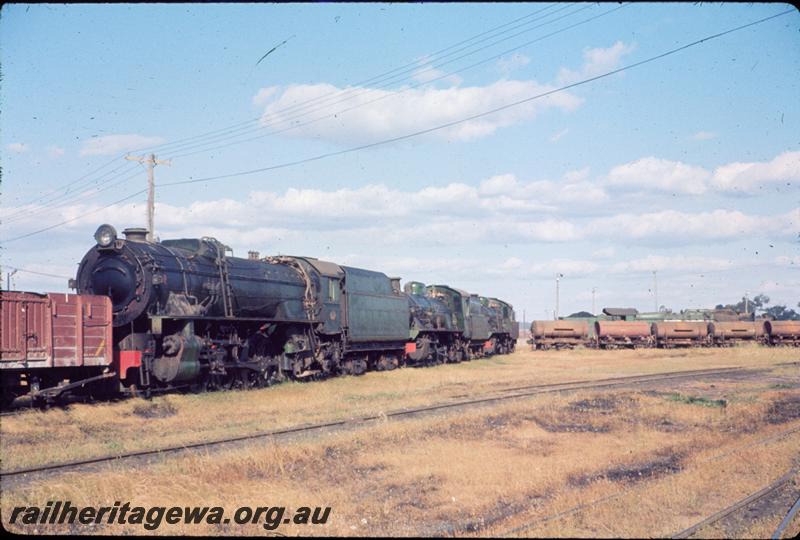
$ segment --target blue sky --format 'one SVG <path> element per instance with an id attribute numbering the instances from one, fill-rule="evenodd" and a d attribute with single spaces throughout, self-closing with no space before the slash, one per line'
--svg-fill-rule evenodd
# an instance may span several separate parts
<path id="1" fill-rule="evenodd" d="M 800 146 L 799 133 L 800 17 L 796 11 L 639 67 L 488 116 L 414 138 L 272 171 L 157 189 L 156 232 L 161 237 L 211 235 L 232 246 L 235 252 L 304 254 L 426 282 L 444 282 L 479 293 L 507 299 L 529 319 L 553 316 L 555 273 L 562 273 L 560 314 L 590 309 L 593 287 L 597 306 L 653 307 L 653 269 L 658 273 L 658 303 L 674 308 L 705 307 L 764 291 L 776 302 L 797 305 L 800 287 Z M 0 13 L 2 199 L 0 205 L 3 286 L 8 266 L 56 276 L 72 276 L 99 223 L 110 222 L 119 229 L 145 225 L 145 195 L 103 208 L 145 187 L 145 169 L 121 156 L 148 146 L 173 165 L 156 167 L 157 184 L 222 175 L 296 161 L 449 123 L 628 65 L 713 34 L 791 9 L 785 4 L 494 4 L 5 5 Z M 15 289 L 65 291 L 66 279 L 20 271 L 11 278 Z M 19 241 L 13 238 L 68 220 L 66 224 Z M 182 140 L 231 127 L 214 138 Z"/>

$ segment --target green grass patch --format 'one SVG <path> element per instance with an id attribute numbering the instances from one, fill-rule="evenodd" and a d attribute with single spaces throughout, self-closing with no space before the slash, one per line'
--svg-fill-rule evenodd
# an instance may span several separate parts
<path id="1" fill-rule="evenodd" d="M 718 407 L 723 408 L 727 406 L 727 400 L 723 399 L 710 399 L 702 397 L 687 396 L 677 393 L 671 393 L 666 395 L 666 400 L 671 401 L 702 406 L 709 407 Z"/>

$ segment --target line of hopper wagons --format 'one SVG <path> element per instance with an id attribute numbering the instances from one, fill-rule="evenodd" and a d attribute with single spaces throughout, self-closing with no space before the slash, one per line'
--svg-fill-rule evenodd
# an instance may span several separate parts
<path id="1" fill-rule="evenodd" d="M 657 321 L 639 320 L 603 320 L 580 318 L 572 319 L 566 318 L 557 320 L 541 320 L 533 321 L 530 328 L 530 337 L 527 341 L 533 350 L 570 349 L 580 346 L 601 349 L 619 349 L 697 347 L 728 347 L 746 343 L 756 343 L 768 346 L 800 346 L 800 321 L 779 321 L 763 319 L 745 320 L 661 320 Z"/>

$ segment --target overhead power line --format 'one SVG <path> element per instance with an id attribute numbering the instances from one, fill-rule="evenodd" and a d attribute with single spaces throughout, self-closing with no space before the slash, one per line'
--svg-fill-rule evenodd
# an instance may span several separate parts
<path id="1" fill-rule="evenodd" d="M 429 58 L 434 58 L 446 52 L 496 31 L 532 17 L 557 5 L 551 4 L 543 8 L 495 27 L 434 52 L 425 55 Z M 183 142 L 203 138 L 252 124 L 261 120 L 261 115 L 232 125 L 172 142 L 136 150 L 138 152 L 157 150 L 161 152 L 169 152 L 166 149 Z M 354 87 L 371 84 L 376 80 L 413 66 L 419 66 L 418 61 L 413 61 L 354 83 Z M 279 111 L 283 113 L 291 108 L 304 105 L 339 94 L 344 91 L 331 91 L 329 93 L 294 104 Z"/>
<path id="2" fill-rule="evenodd" d="M 57 278 L 66 279 L 70 279 L 70 277 L 61 275 L 48 273 L 26 269 L 9 265 L 4 265 L 8 268 L 17 271 L 41 276 Z"/>
<path id="3" fill-rule="evenodd" d="M 28 233 L 11 238 L 0 243 L 1 244 L 9 243 L 33 236 L 56 228 L 61 226 L 78 220 L 88 215 L 92 215 L 133 198 L 141 194 L 145 193 L 148 189 L 143 189 L 123 198 L 93 210 L 84 213 L 73 218 L 68 219 L 47 227 Z"/>
<path id="4" fill-rule="evenodd" d="M 34 198 L 23 202 L 18 206 L 27 206 L 38 203 L 37 212 L 63 204 L 59 199 L 67 195 L 71 191 L 88 187 L 93 183 L 98 184 L 102 180 L 104 184 L 120 177 L 125 171 L 116 174 L 112 174 L 128 164 L 124 164 L 94 179 L 93 175 L 125 157 L 124 153 L 113 158 L 99 167 L 69 183 Z M 261 116 L 205 133 L 162 144 L 139 148 L 129 152 L 171 148 L 172 153 L 181 148 L 195 148 L 199 145 L 209 144 L 220 138 L 224 139 L 229 138 L 237 131 L 244 129 L 252 131 L 252 124 L 261 121 Z M 558 5 L 552 4 L 545 7 L 490 29 L 429 54 L 425 58 L 431 62 L 446 52 L 473 41 L 472 46 L 497 36 L 522 27 L 543 18 L 536 16 Z M 284 114 L 291 110 L 307 104 L 312 104 L 352 91 L 352 89 L 336 91 L 297 103 L 274 112 L 278 114 Z M 419 61 L 414 61 L 355 83 L 355 86 L 361 86 L 411 67 L 419 68 Z M 29 209 L 25 208 L 6 216 L 3 221 L 8 222 L 19 216 L 26 217 L 30 215 Z M 465 49 L 463 46 L 445 57 Z M 560 11 L 570 5 L 556 9 L 553 13 Z M 264 129 L 269 126 L 258 126 L 255 130 Z M 90 194 L 92 190 L 87 190 L 83 193 Z M 214 136 L 201 143 L 200 140 L 208 138 Z M 102 179 L 111 173 L 112 177 Z"/>
<path id="5" fill-rule="evenodd" d="M 33 208 L 27 208 L 13 214 L 8 217 L 3 219 L 3 223 L 6 224 L 27 220 L 36 216 L 47 213 L 51 213 L 60 207 L 62 208 L 73 203 L 79 203 L 87 199 L 90 199 L 102 193 L 127 182 L 140 174 L 140 170 L 135 170 L 126 176 L 122 176 L 122 172 L 107 179 L 105 184 L 79 192 L 58 202 L 37 205 Z M 112 183 L 106 183 L 118 178 L 120 179 Z M 137 168 L 133 164 L 125 164 Z"/>
<path id="6" fill-rule="evenodd" d="M 397 142 L 451 127 L 487 116 L 539 99 L 602 79 L 664 58 L 714 39 L 754 26 L 795 11 L 791 9 L 777 14 L 760 19 L 756 21 L 714 34 L 637 62 L 573 83 L 467 117 L 403 135 L 349 148 L 270 166 L 232 173 L 201 178 L 160 184 L 164 187 L 191 184 L 248 175 L 290 167 L 388 144 Z"/>
<path id="7" fill-rule="evenodd" d="M 100 171 L 112 164 L 117 162 L 122 156 L 122 155 L 109 160 L 99 167 L 68 183 L 58 188 L 55 188 L 33 199 L 31 199 L 19 204 L 22 205 L 27 205 L 44 200 L 56 193 L 69 188 Z M 109 173 L 105 173 L 104 176 Z M 114 169 L 113 171 L 118 169 Z"/>
<path id="8" fill-rule="evenodd" d="M 272 127 L 276 121 L 238 130 L 241 133 L 215 137 L 203 143 L 190 144 L 179 154 L 170 154 L 175 158 L 202 153 L 223 148 L 300 128 L 388 98 L 394 98 L 415 89 L 463 72 L 501 57 L 504 55 L 567 30 L 578 25 L 572 25 L 525 43 L 457 70 L 438 74 L 429 80 L 413 83 L 399 90 L 381 95 L 376 98 L 336 111 L 306 122 L 290 124 L 295 120 L 306 117 L 310 114 L 328 107 L 352 100 L 360 96 L 388 88 L 402 79 L 392 80 L 378 86 L 368 88 L 356 87 L 345 89 L 336 94 L 340 99 L 324 107 L 305 107 L 305 111 L 297 111 L 287 117 L 283 116 L 284 112 L 292 107 L 272 112 L 271 116 L 281 124 L 289 124 L 287 127 L 256 136 L 208 148 L 209 144 L 214 145 L 233 138 L 245 136 L 252 133 L 260 132 Z M 418 72 L 429 72 L 435 74 L 439 68 L 472 55 L 507 40 L 503 39 L 439 64 L 435 62 Z M 554 19 L 538 25 L 525 31 L 526 32 L 551 24 L 594 6 L 588 5 Z M 595 17 L 577 23 L 582 24 L 598 17 L 620 9 L 623 5 Z M 187 152 L 185 151 L 201 146 L 199 150 Z M 172 153 L 179 149 L 172 149 Z M 572 6 L 566 5 L 563 9 Z"/>
<path id="9" fill-rule="evenodd" d="M 795 11 L 790 9 L 779 13 L 705 37 L 635 63 L 631 64 L 545 92 L 492 109 L 457 120 L 407 134 L 353 147 L 346 149 L 265 167 L 232 173 L 201 178 L 160 184 L 165 187 L 192 184 L 242 176 L 286 168 L 375 147 L 397 142 L 444 129 L 506 110 L 553 94 L 584 85 L 661 59 L 717 38 L 752 27 Z M 124 198 L 72 219 L 66 220 L 51 226 L 6 240 L 2 243 L 8 243 L 32 236 L 58 227 L 77 220 L 86 215 L 90 215 L 130 199 L 143 193 L 148 190 L 141 190 Z"/>
<path id="10" fill-rule="evenodd" d="M 427 81 L 410 85 L 400 90 L 390 93 L 386 93 L 375 98 L 316 118 L 302 123 L 296 123 L 283 128 L 244 139 L 235 140 L 221 144 L 210 141 L 190 146 L 184 150 L 191 150 L 194 146 L 201 149 L 170 155 L 172 159 L 208 152 L 252 141 L 304 127 L 345 113 L 385 99 L 395 98 L 423 85 L 438 81 L 474 68 L 540 41 L 592 21 L 621 9 L 630 4 L 624 4 L 605 12 L 588 18 L 494 55 L 454 71 L 446 72 Z M 246 131 L 232 137 L 234 138 L 264 130 L 272 126 L 264 125 Z M 573 15 L 592 6 L 588 6 L 549 22 L 554 22 L 568 16 Z M 281 119 L 281 123 L 287 123 L 304 115 Z M 364 93 L 372 92 L 377 89 L 364 89 Z M 346 101 L 352 98 L 341 100 Z"/>
<path id="11" fill-rule="evenodd" d="M 428 58 L 427 67 L 421 67 L 419 63 L 411 64 L 412 68 L 403 70 L 389 77 L 374 77 L 366 81 L 357 83 L 347 88 L 334 91 L 284 107 L 269 114 L 279 119 L 280 123 L 285 124 L 338 104 L 350 101 L 362 95 L 390 87 L 407 79 L 415 74 L 426 73 L 436 73 L 439 68 L 480 52 L 510 39 L 574 15 L 581 11 L 592 8 L 592 5 L 586 5 L 574 11 L 503 38 L 446 61 L 441 60 L 479 44 L 486 40 L 478 41 L 469 46 L 457 49 L 439 58 L 432 57 Z M 158 152 L 166 152 L 175 157 L 190 155 L 208 150 L 175 155 L 174 152 L 181 151 L 217 143 L 268 129 L 272 126 L 261 116 L 250 121 L 238 128 L 206 138 L 208 140 L 183 143 L 169 149 L 161 148 Z M 454 72 L 437 76 L 427 81 L 422 81 L 409 85 L 396 95 L 454 74 Z M 558 9 L 544 16 L 527 21 L 526 25 L 573 6 L 568 3 Z M 285 130 L 296 129 L 306 124 L 290 126 Z M 372 100 L 355 106 L 360 107 L 376 101 Z M 329 118 L 344 111 L 338 111 L 323 118 Z M 365 87 L 370 82 L 376 86 Z M 244 142 L 254 139 L 246 139 Z"/>

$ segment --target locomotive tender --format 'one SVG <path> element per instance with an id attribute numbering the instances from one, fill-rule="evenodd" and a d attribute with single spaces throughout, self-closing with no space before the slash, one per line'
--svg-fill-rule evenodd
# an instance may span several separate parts
<path id="1" fill-rule="evenodd" d="M 519 333 L 512 306 L 500 300 L 485 298 L 443 285 L 406 284 L 405 292 L 400 290 L 399 278 L 390 278 L 380 272 L 339 265 L 310 257 L 282 256 L 260 258 L 253 251 L 247 259 L 232 256 L 228 247 L 212 238 L 147 241 L 145 229 L 126 229 L 122 240 L 111 225 L 102 225 L 95 234 L 96 245 L 85 254 L 72 284 L 81 298 L 107 297 L 111 302 L 113 358 L 104 365 L 95 361 L 100 374 L 90 374 L 112 384 L 111 393 L 187 386 L 203 389 L 265 386 L 288 378 L 298 380 L 338 374 L 359 374 L 365 371 L 393 369 L 401 365 L 452 362 L 512 351 Z M 5 344 L 0 364 L 4 402 L 39 386 L 53 385 L 52 371 L 31 370 L 27 362 L 8 364 Z M 57 395 L 63 385 L 50 389 L 50 395 Z"/>

